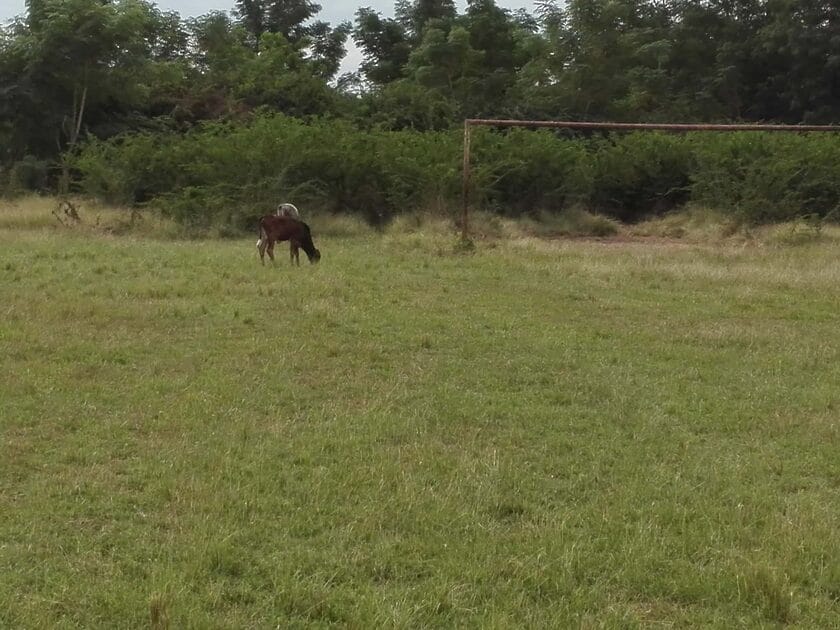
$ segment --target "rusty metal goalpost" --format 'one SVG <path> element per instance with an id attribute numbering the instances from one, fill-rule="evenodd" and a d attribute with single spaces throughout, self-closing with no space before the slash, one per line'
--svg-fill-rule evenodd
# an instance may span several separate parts
<path id="1" fill-rule="evenodd" d="M 840 132 L 840 125 L 781 125 L 759 124 L 681 124 L 594 122 L 513 120 L 499 119 L 465 119 L 464 124 L 462 190 L 462 239 L 467 240 L 469 232 L 470 152 L 471 130 L 472 126 L 509 127 L 542 127 L 576 129 L 629 131 L 638 130 L 681 132 L 700 131 L 713 131 L 717 132 L 740 131 L 818 132 Z"/>

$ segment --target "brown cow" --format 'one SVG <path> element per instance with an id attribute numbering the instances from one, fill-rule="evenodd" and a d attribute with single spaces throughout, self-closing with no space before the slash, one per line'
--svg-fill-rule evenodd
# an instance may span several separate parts
<path id="1" fill-rule="evenodd" d="M 274 244 L 278 241 L 290 241 L 290 260 L 299 264 L 299 248 L 303 248 L 311 264 L 319 261 L 321 257 L 320 251 L 316 249 L 313 243 L 309 226 L 300 220 L 284 216 L 266 215 L 259 220 L 259 238 L 257 245 L 261 260 L 264 265 L 264 255 L 267 250 L 270 261 L 274 262 Z"/>

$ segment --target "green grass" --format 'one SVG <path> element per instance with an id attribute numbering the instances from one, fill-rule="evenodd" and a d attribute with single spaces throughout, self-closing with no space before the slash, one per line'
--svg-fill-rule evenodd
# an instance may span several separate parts
<path id="1" fill-rule="evenodd" d="M 775 627 L 840 627 L 840 339 L 840 263 L 834 231 L 795 246 L 571 241 L 520 238 L 480 242 L 473 255 L 453 255 L 454 236 L 429 227 L 372 234 L 348 225 L 314 230 L 322 264 L 289 268 L 281 247 L 277 267 L 259 266 L 253 237 L 230 240 L 160 240 L 59 228 L 37 222 L 0 226 L 0 628 L 132 627 L 215 628 L 321 627 Z"/>

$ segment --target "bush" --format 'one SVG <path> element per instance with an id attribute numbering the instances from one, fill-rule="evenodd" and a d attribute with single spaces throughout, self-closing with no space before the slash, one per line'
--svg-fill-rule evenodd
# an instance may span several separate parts
<path id="1" fill-rule="evenodd" d="M 572 206 L 559 213 L 538 213 L 523 224 L 527 232 L 537 236 L 595 237 L 605 237 L 617 234 L 619 230 L 619 226 L 616 221 L 604 216 L 592 213 L 580 207 Z"/>
<path id="2" fill-rule="evenodd" d="M 840 144 L 836 136 L 823 134 L 804 135 L 745 132 L 730 134 L 708 134 L 694 137 L 696 163 L 692 177 L 692 199 L 706 205 L 730 211 L 743 221 L 755 224 L 790 220 L 805 214 L 828 215 L 840 204 Z"/>
<path id="3" fill-rule="evenodd" d="M 690 195 L 689 185 L 693 162 L 691 147 L 683 136 L 660 133 L 637 132 L 626 135 L 613 135 L 606 139 L 590 142 L 590 153 L 593 164 L 593 183 L 589 204 L 599 211 L 623 221 L 635 221 L 647 216 L 660 215 L 686 203 Z"/>
<path id="4" fill-rule="evenodd" d="M 350 213 L 380 227 L 402 213 L 435 209 L 440 212 L 460 205 L 462 140 L 461 131 L 360 130 L 343 121 L 321 120 L 305 121 L 268 113 L 239 124 L 212 122 L 181 135 L 166 133 L 134 135 L 87 143 L 73 163 L 86 193 L 116 204 L 156 203 L 177 220 L 193 224 L 245 226 L 283 200 L 293 199 L 305 212 Z M 473 134 L 472 206 L 502 215 L 551 214 L 573 207 L 586 208 L 624 222 L 662 215 L 690 202 L 727 213 L 739 223 L 757 223 L 789 220 L 809 213 L 821 217 L 840 213 L 840 140 L 836 136 L 757 133 L 680 135 L 640 132 L 580 139 L 552 131 L 476 129 Z M 45 165 L 31 161 L 18 168 L 16 177 L 35 186 L 45 174 Z"/>
<path id="5" fill-rule="evenodd" d="M 293 198 L 307 208 L 360 214 L 373 224 L 386 222 L 395 214 L 415 209 L 433 201 L 452 197 L 459 188 L 459 173 L 455 166 L 460 148 L 456 136 L 448 133 L 386 132 L 361 132 L 342 122 L 328 121 L 308 123 L 278 115 L 257 117 L 248 125 L 208 124 L 182 136 L 158 135 L 135 136 L 88 144 L 76 161 L 86 193 L 114 202 L 140 202 L 155 198 L 171 216 L 187 221 L 242 221 L 242 217 L 267 213 L 280 200 Z"/>
<path id="6" fill-rule="evenodd" d="M 43 192 L 48 188 L 49 172 L 49 162 L 40 160 L 31 155 L 27 155 L 21 160 L 12 164 L 9 171 L 7 189 L 9 193 L 16 194 L 27 192 Z"/>
<path id="7" fill-rule="evenodd" d="M 475 153 L 472 161 L 475 165 L 473 177 L 476 200 L 488 205 L 501 214 L 518 215 L 538 209 L 558 210 L 570 204 L 588 200 L 592 190 L 592 175 L 591 162 L 583 143 L 557 136 L 555 132 L 514 129 L 502 134 L 483 131 L 474 132 Z"/>

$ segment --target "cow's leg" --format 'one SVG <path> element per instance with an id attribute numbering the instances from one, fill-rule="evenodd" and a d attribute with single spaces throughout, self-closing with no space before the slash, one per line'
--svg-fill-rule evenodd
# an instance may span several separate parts
<path id="1" fill-rule="evenodd" d="M 267 240 L 262 238 L 257 242 L 257 248 L 260 256 L 261 262 L 264 266 L 264 257 L 267 245 Z"/>
<path id="2" fill-rule="evenodd" d="M 275 243 L 273 239 L 269 239 L 267 249 L 268 254 L 270 259 L 273 264 L 275 260 L 274 257 L 274 247 Z"/>
<path id="3" fill-rule="evenodd" d="M 300 266 L 299 259 L 299 247 L 298 243 L 294 240 L 290 240 L 290 262 L 293 264 L 297 263 L 297 266 Z"/>

